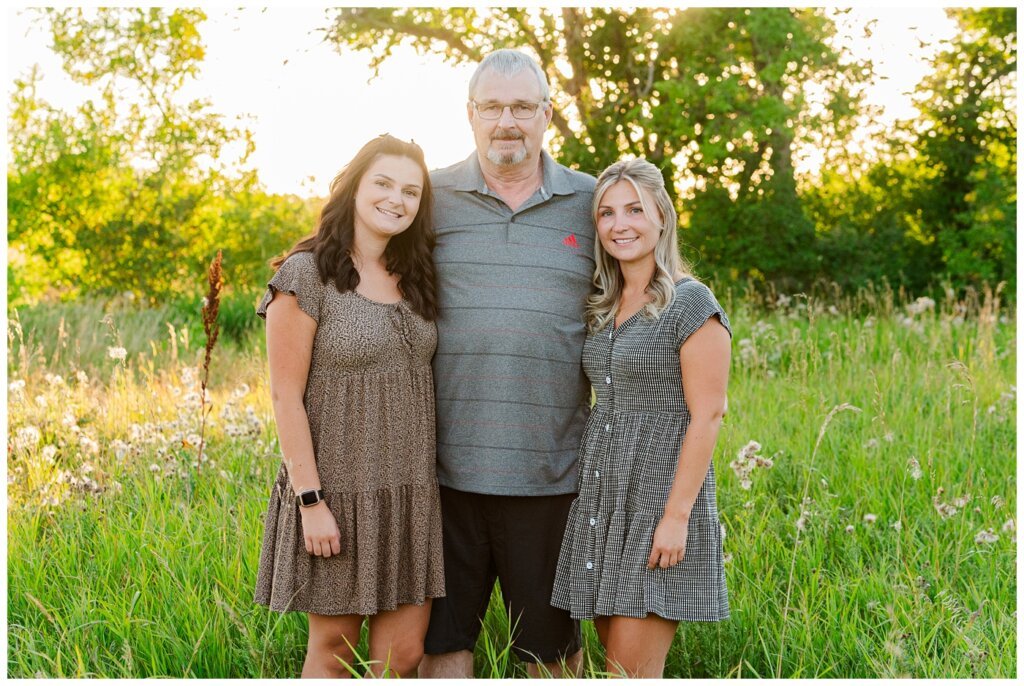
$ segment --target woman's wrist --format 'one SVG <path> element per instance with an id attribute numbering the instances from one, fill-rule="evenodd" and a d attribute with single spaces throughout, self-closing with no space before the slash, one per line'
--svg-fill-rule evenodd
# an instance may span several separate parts
<path id="1" fill-rule="evenodd" d="M 691 508 L 685 508 L 673 505 L 670 503 L 666 505 L 664 512 L 663 518 L 685 523 L 689 520 L 691 512 Z"/>
<path id="2" fill-rule="evenodd" d="M 306 507 L 300 507 L 299 510 L 301 515 L 311 514 L 327 508 L 325 501 L 323 499 L 314 505 Z"/>

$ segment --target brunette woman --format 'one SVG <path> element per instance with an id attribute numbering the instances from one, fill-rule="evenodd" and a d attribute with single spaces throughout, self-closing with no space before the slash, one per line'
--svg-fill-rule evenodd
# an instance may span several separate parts
<path id="1" fill-rule="evenodd" d="M 364 618 L 369 618 L 369 655 L 372 675 L 413 676 L 421 658 L 432 598 L 444 595 L 440 513 L 435 468 L 435 421 L 431 360 L 436 344 L 436 279 L 432 261 L 431 188 L 421 148 L 384 134 L 366 144 L 335 179 L 315 232 L 295 245 L 286 257 L 271 263 L 277 270 L 257 311 L 265 319 L 272 400 L 283 458 L 267 511 L 255 600 L 277 611 L 301 611 L 308 615 L 310 633 L 302 677 L 348 677 Z"/>

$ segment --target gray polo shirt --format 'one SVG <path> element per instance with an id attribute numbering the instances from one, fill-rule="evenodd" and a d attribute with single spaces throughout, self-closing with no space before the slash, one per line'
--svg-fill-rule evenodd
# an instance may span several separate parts
<path id="1" fill-rule="evenodd" d="M 546 152 L 542 152 L 543 186 L 514 212 L 487 187 L 475 151 L 467 160 L 431 173 L 435 204 L 434 220 L 437 242 L 434 253 L 439 289 L 438 345 L 434 363 L 437 404 L 438 481 L 444 486 L 469 492 L 509 495 L 547 495 L 571 493 L 576 489 L 576 456 L 589 405 L 589 387 L 580 364 L 586 334 L 583 318 L 595 266 L 593 255 L 595 233 L 591 213 L 595 179 L 557 164 Z"/>

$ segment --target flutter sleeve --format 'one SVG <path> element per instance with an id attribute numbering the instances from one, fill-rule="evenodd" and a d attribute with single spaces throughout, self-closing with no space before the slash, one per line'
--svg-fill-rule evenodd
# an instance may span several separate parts
<path id="1" fill-rule="evenodd" d="M 287 293 L 296 297 L 301 310 L 318 322 L 324 286 L 320 278 L 314 257 L 311 252 L 300 252 L 289 257 L 279 268 L 267 285 L 267 291 L 259 304 L 256 313 L 265 320 L 268 305 L 273 299 L 275 292 Z"/>
<path id="2" fill-rule="evenodd" d="M 727 317 L 717 300 L 709 288 L 696 280 L 689 280 L 677 285 L 675 299 L 671 306 L 674 314 L 675 338 L 675 345 L 677 349 L 681 348 L 690 335 L 698 329 L 711 317 L 717 316 L 731 337 L 732 333 L 731 326 Z"/>

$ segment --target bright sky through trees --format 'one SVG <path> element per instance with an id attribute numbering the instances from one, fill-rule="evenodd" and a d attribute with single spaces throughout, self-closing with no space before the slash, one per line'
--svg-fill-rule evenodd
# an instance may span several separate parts
<path id="1" fill-rule="evenodd" d="M 200 26 L 207 52 L 200 79 L 185 90 L 184 97 L 210 97 L 214 110 L 230 117 L 249 115 L 244 124 L 255 134 L 256 150 L 251 159 L 268 191 L 323 196 L 334 175 L 366 140 L 383 132 L 415 140 L 423 147 L 430 167 L 442 167 L 464 158 L 472 147 L 464 106 L 471 67 L 446 64 L 437 56 L 418 57 L 412 50 L 399 50 L 382 66 L 380 76 L 369 84 L 368 55 L 359 53 L 340 54 L 323 42 L 317 29 L 329 24 L 323 8 L 276 8 L 207 9 L 209 19 Z M 931 50 L 921 46 L 952 36 L 953 26 L 941 8 L 919 6 L 898 8 L 861 7 L 835 17 L 843 41 L 857 55 L 872 58 L 881 80 L 870 92 L 869 101 L 885 108 L 880 125 L 916 114 L 906 93 L 923 77 Z M 60 62 L 47 47 L 48 38 L 25 11 L 8 10 L 8 94 L 14 81 L 38 62 L 43 75 L 38 94 L 55 106 L 71 109 L 80 102 L 87 90 L 71 82 L 62 72 Z M 806 165 L 820 163 L 812 151 L 805 151 Z M 871 37 L 864 37 L 864 26 L 870 26 Z"/>

